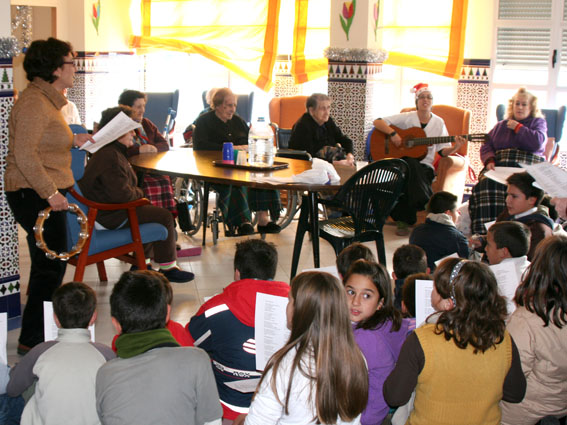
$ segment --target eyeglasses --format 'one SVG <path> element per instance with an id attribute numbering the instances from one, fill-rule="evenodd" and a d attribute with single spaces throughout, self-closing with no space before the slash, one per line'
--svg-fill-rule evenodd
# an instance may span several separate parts
<path id="1" fill-rule="evenodd" d="M 418 99 L 421 100 L 425 100 L 425 99 L 429 100 L 433 100 L 433 96 L 431 95 L 422 95 L 424 96 L 419 96 Z"/>

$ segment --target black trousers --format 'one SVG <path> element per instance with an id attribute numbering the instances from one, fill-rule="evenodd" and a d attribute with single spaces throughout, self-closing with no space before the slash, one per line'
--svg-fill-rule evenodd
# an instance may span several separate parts
<path id="1" fill-rule="evenodd" d="M 28 288 L 28 299 L 23 314 L 21 332 L 19 342 L 24 345 L 32 347 L 44 341 L 43 322 L 43 301 L 51 301 L 53 293 L 62 283 L 66 268 L 66 263 L 57 259 L 52 261 L 46 257 L 45 252 L 37 248 L 33 229 L 39 212 L 49 206 L 48 202 L 40 197 L 33 189 L 21 189 L 17 191 L 6 193 L 8 203 L 14 215 L 15 219 L 27 233 L 27 240 L 31 264 Z M 67 251 L 66 220 L 66 211 L 60 211 L 51 213 L 49 219 L 45 221 L 43 236 L 48 247 L 56 252 Z"/>
<path id="2" fill-rule="evenodd" d="M 411 225 L 415 224 L 417 220 L 417 211 L 421 211 L 425 209 L 427 203 L 432 194 L 431 184 L 435 178 L 435 174 L 433 169 L 425 164 L 421 164 L 418 160 L 413 158 L 403 157 L 409 165 L 410 170 L 409 177 L 406 181 L 406 186 L 402 195 L 398 200 L 398 202 L 390 214 L 395 221 L 401 221 Z"/>

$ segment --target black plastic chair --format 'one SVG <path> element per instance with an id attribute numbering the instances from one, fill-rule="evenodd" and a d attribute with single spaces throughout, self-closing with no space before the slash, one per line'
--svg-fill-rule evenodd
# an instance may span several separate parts
<path id="1" fill-rule="evenodd" d="M 409 172 L 407 163 L 400 159 L 386 159 L 369 164 L 350 177 L 333 198 L 328 200 L 317 197 L 317 202 L 343 212 L 343 217 L 319 221 L 319 236 L 331 243 L 337 255 L 347 246 L 355 241 L 362 242 L 374 240 L 376 244 L 379 262 L 386 265 L 386 258 L 383 231 L 384 224 L 402 192 Z M 300 254 L 300 248 L 294 251 L 293 262 L 297 264 Z"/>

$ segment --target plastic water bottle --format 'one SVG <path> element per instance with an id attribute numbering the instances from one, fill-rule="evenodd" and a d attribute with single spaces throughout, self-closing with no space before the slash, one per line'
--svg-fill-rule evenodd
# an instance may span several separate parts
<path id="1" fill-rule="evenodd" d="M 253 166 L 272 166 L 274 161 L 274 147 L 273 132 L 270 126 L 266 124 L 263 117 L 259 117 L 256 122 L 252 127 L 249 132 L 248 151 L 249 149 L 249 164 Z"/>

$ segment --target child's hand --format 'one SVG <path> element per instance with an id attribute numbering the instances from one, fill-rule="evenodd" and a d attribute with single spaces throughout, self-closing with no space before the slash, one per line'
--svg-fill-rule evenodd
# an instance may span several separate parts
<path id="1" fill-rule="evenodd" d="M 472 235 L 469 239 L 469 244 L 473 249 L 477 249 L 482 248 L 483 243 L 482 242 L 482 238 L 480 235 L 476 234 L 474 235 Z"/>

